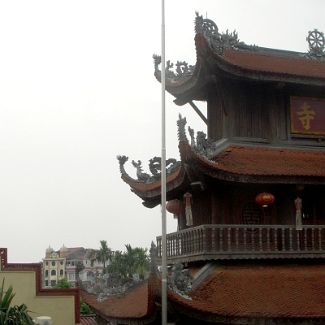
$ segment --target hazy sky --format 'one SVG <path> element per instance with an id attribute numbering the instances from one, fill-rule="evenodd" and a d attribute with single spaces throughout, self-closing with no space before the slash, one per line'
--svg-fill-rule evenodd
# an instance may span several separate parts
<path id="1" fill-rule="evenodd" d="M 80 246 L 98 248 L 100 240 L 105 239 L 112 249 L 123 249 L 124 244 L 147 247 L 161 231 L 160 210 L 143 208 L 140 200 L 120 178 L 116 155 L 124 154 L 133 159 L 141 159 L 146 167 L 149 159 L 160 154 L 160 111 L 160 84 L 155 80 L 152 53 L 160 53 L 160 0 L 116 1 L 104 0 L 4 1 L 0 2 L 0 146 L 1 150 L 0 173 L 0 246 L 9 248 L 9 262 L 31 262 L 41 260 L 48 245 L 58 250 L 64 243 L 67 247 Z M 194 33 L 195 10 L 215 21 L 221 31 L 236 29 L 241 40 L 248 44 L 307 52 L 307 32 L 316 28 L 325 33 L 325 1 L 319 0 L 166 0 L 166 57 L 172 61 L 183 60 L 195 64 Z M 204 126 L 189 106 L 177 107 L 167 95 L 167 156 L 178 158 L 176 120 L 179 113 L 186 115 L 190 125 L 204 130 Z M 173 232 L 176 228 L 173 217 L 168 215 L 168 229 Z M 126 168 L 133 176 L 136 172 L 129 161 Z"/>

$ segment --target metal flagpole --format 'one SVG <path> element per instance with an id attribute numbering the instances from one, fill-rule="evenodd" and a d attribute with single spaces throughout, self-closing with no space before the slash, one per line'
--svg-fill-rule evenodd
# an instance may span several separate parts
<path id="1" fill-rule="evenodd" d="M 161 296 L 162 302 L 162 325 L 167 325 L 167 261 L 166 254 L 167 256 L 166 247 L 166 142 L 166 138 L 165 131 L 166 133 L 165 112 L 165 1 L 163 0 L 161 2 L 162 17 L 161 15 L 161 84 L 162 88 L 161 103 L 162 104 L 161 109 L 161 127 L 162 131 L 161 144 L 162 145 L 161 150 L 161 203 L 162 225 L 162 288 L 161 286 L 162 292 Z"/>

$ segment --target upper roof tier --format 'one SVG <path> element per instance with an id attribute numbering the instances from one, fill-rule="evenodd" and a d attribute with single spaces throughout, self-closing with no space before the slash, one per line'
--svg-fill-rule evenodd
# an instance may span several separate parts
<path id="1" fill-rule="evenodd" d="M 325 42 L 324 35 L 316 29 L 308 33 L 307 39 L 310 50 L 306 53 L 272 49 L 246 44 L 240 41 L 236 32 L 220 33 L 216 24 L 211 19 L 205 19 L 197 14 L 195 21 L 195 43 L 197 60 L 195 66 L 189 65 L 185 62 L 178 61 L 175 65 L 176 69 L 172 70 L 174 66 L 171 62 L 167 60 L 166 73 L 166 90 L 176 97 L 175 103 L 181 105 L 192 100 L 205 100 L 207 95 L 206 90 L 208 84 L 217 82 L 217 76 L 222 74 L 232 78 L 240 78 L 251 80 L 288 83 L 318 86 L 325 86 Z M 158 67 L 162 59 L 158 56 L 154 56 L 155 70 L 156 79 L 161 80 L 161 72 Z"/>

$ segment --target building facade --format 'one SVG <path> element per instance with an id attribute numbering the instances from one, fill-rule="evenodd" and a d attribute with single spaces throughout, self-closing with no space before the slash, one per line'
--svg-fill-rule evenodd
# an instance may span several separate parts
<path id="1" fill-rule="evenodd" d="M 55 287 L 59 281 L 63 279 L 66 279 L 72 287 L 76 287 L 78 282 L 85 283 L 92 280 L 96 274 L 99 274 L 103 272 L 103 264 L 97 260 L 97 250 L 80 247 L 68 248 L 63 245 L 59 251 L 55 251 L 50 247 L 46 249 L 46 255 L 42 263 L 43 287 Z"/>
<path id="2" fill-rule="evenodd" d="M 46 255 L 44 259 L 43 260 L 42 266 L 43 276 L 43 286 L 46 287 L 55 287 L 62 278 L 63 280 L 66 276 L 66 260 L 63 256 L 62 258 L 59 253 L 54 251 L 51 247 L 50 247 L 46 249 Z"/>

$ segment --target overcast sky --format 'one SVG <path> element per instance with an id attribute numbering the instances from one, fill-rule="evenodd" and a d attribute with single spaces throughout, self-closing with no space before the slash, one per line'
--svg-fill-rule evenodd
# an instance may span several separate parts
<path id="1" fill-rule="evenodd" d="M 29 262 L 40 261 L 49 245 L 58 250 L 64 243 L 68 247 L 80 246 L 98 248 L 100 240 L 105 239 L 113 250 L 123 249 L 124 244 L 147 247 L 161 231 L 160 210 L 143 208 L 140 200 L 120 178 L 116 155 L 124 154 L 133 159 L 141 159 L 146 167 L 149 159 L 160 154 L 160 111 L 160 84 L 155 80 L 152 53 L 160 53 L 160 0 L 119 1 L 47 0 L 0 1 L 0 146 L 1 150 L 0 171 L 0 246 L 9 248 L 9 262 Z M 194 33 L 195 10 L 215 21 L 221 31 L 236 29 L 241 40 L 248 44 L 307 52 L 308 46 L 306 40 L 307 32 L 316 28 L 325 32 L 325 1 L 318 0 L 166 0 L 166 57 L 172 61 L 183 60 L 195 64 Z M 176 121 L 178 114 L 182 113 L 196 130 L 205 128 L 190 106 L 178 107 L 173 104 L 172 97 L 167 95 L 167 156 L 179 158 L 177 146 Z M 172 216 L 168 214 L 168 232 L 177 228 Z M 129 161 L 126 166 L 130 174 L 136 174 Z"/>

